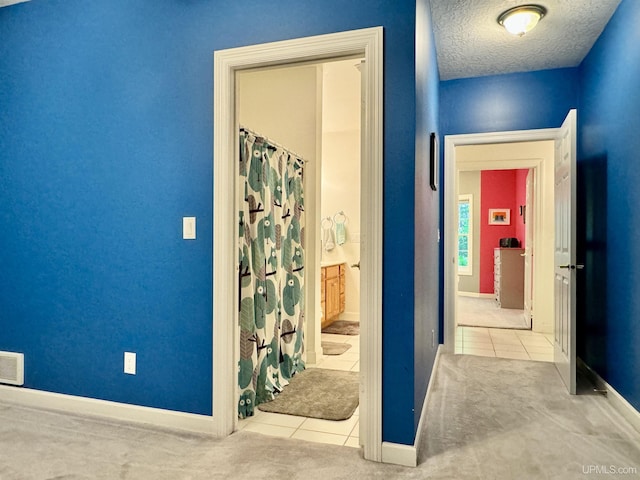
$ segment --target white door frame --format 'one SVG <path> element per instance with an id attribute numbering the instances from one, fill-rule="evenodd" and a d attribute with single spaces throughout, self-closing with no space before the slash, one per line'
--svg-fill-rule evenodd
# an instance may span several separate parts
<path id="1" fill-rule="evenodd" d="M 444 153 L 445 175 L 445 191 L 444 229 L 445 233 L 444 256 L 444 339 L 445 351 L 453 353 L 455 344 L 455 333 L 457 278 L 456 265 L 457 214 L 458 176 L 460 169 L 456 160 L 455 148 L 459 146 L 541 141 L 549 140 L 554 141 L 557 137 L 559 129 L 541 129 L 535 130 L 496 132 L 476 134 L 449 135 L 444 137 L 445 147 Z M 542 180 L 540 171 L 544 166 L 541 158 L 528 159 L 465 162 L 465 170 L 532 168 L 536 169 L 536 180 L 534 196 L 534 201 L 541 198 Z M 539 216 L 541 209 L 537 203 L 533 213 L 536 217 L 534 224 L 540 226 Z"/>
<path id="2" fill-rule="evenodd" d="M 239 357 L 239 337 L 237 304 L 238 292 L 237 212 L 235 208 L 237 168 L 237 131 L 235 79 L 235 71 L 266 66 L 278 66 L 357 55 L 365 59 L 362 69 L 365 87 L 362 95 L 365 111 L 361 134 L 361 215 L 362 221 L 361 244 L 361 318 L 366 320 L 361 324 L 360 407 L 361 440 L 366 460 L 381 461 L 382 430 L 382 354 L 381 350 L 382 320 L 382 241 L 383 93 L 383 27 L 374 28 L 330 34 L 218 51 L 214 52 L 214 178 L 213 201 L 214 223 L 213 252 L 213 420 L 215 433 L 220 436 L 230 435 L 237 427 L 237 373 Z"/>

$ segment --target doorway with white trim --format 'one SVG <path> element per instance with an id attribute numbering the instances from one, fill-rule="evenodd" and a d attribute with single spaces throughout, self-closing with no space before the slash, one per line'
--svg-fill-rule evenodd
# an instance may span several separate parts
<path id="1" fill-rule="evenodd" d="M 214 58 L 214 211 L 214 383 L 213 387 L 214 429 L 220 435 L 228 435 L 237 428 L 237 368 L 239 356 L 237 322 L 237 275 L 238 255 L 236 245 L 237 210 L 232 199 L 236 197 L 238 119 L 236 115 L 236 72 L 249 69 L 289 65 L 356 56 L 360 56 L 365 59 L 362 70 L 362 83 L 363 126 L 360 141 L 362 156 L 361 169 L 362 189 L 360 197 L 362 224 L 361 240 L 362 254 L 360 262 L 362 273 L 360 314 L 368 320 L 361 329 L 360 352 L 360 442 L 363 446 L 365 459 L 381 461 L 381 327 L 382 214 L 382 28 L 371 28 L 362 30 L 239 48 L 216 52 Z M 319 240 L 317 232 L 308 231 L 309 242 Z M 307 272 L 315 278 L 316 272 Z"/>

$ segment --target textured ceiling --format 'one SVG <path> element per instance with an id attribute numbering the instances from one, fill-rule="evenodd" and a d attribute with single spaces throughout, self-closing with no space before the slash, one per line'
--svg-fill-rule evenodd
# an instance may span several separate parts
<path id="1" fill-rule="evenodd" d="M 438 63 L 441 80 L 576 66 L 580 64 L 595 42 L 620 2 L 620 0 L 542 0 L 538 1 L 496 0 L 430 0 L 434 27 Z M 513 36 L 497 23 L 498 16 L 507 9 L 526 3 L 537 3 L 547 8 L 548 12 L 535 29 L 521 37 Z"/>

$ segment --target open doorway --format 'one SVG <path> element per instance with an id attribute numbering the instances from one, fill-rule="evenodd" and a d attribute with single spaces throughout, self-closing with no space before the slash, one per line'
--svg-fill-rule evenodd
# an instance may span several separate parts
<path id="1" fill-rule="evenodd" d="M 458 175 L 458 286 L 456 324 L 460 326 L 531 330 L 533 314 L 532 267 L 534 228 L 533 221 L 533 179 L 536 169 L 509 169 L 498 170 L 460 171 Z"/>
<path id="2" fill-rule="evenodd" d="M 300 362 L 294 357 L 293 363 L 299 367 L 298 374 L 307 377 L 310 369 L 317 368 L 314 382 L 302 382 L 293 375 L 290 379 L 299 395 L 311 396 L 316 401 L 285 403 L 256 397 L 250 413 L 246 404 L 239 407 L 243 413 L 239 428 L 259 433 L 359 447 L 358 376 L 360 356 L 359 314 L 361 301 L 359 270 L 360 256 L 361 88 L 360 57 L 300 65 L 289 65 L 246 70 L 236 75 L 237 115 L 243 131 L 299 159 L 302 175 L 304 206 L 294 213 L 302 237 L 296 247 L 300 252 L 300 268 L 290 268 L 302 285 L 304 311 L 298 314 L 297 326 L 303 330 L 297 351 L 275 337 L 274 344 L 300 355 Z M 304 389 L 321 391 L 326 377 L 336 375 L 335 371 L 350 372 L 339 375 L 346 383 L 350 377 L 352 395 L 339 396 L 305 393 Z M 258 355 L 250 346 L 252 340 L 240 335 L 241 364 L 257 365 Z M 278 232 L 277 239 L 267 241 L 274 254 L 274 270 L 267 282 L 273 282 L 279 268 L 285 268 L 278 261 L 285 250 L 276 247 L 281 237 L 288 241 L 287 234 Z M 252 392 L 250 367 L 240 391 L 241 399 Z M 277 200 L 268 221 L 277 223 L 284 201 Z M 258 181 L 244 181 L 241 173 L 240 195 Z M 283 381 L 274 388 L 274 400 L 278 399 L 277 391 L 290 394 Z M 259 337 L 268 336 L 267 343 L 272 342 L 273 327 L 255 334 Z M 277 158 L 271 171 L 279 178 L 277 171 L 282 168 L 283 159 Z M 285 311 L 281 316 L 291 331 L 296 330 Z M 310 235 L 321 230 L 320 241 Z M 270 375 L 282 379 L 283 370 Z M 260 225 L 257 218 L 247 227 Z M 275 325 L 276 312 L 272 311 L 270 315 Z M 253 297 L 253 289 L 249 284 L 246 289 Z M 241 319 L 250 315 L 241 309 Z M 240 210 L 246 202 L 240 197 Z"/>
<path id="3" fill-rule="evenodd" d="M 485 231 L 484 257 L 480 252 L 481 242 L 477 242 L 474 258 L 476 279 L 469 275 L 459 275 L 457 271 L 459 244 L 446 243 L 453 260 L 451 270 L 445 269 L 446 284 L 445 331 L 450 333 L 451 351 L 480 355 L 546 361 L 553 362 L 553 288 L 546 279 L 553 270 L 553 237 L 554 233 L 553 180 L 554 141 L 530 141 L 523 135 L 521 142 L 495 143 L 471 142 L 455 146 L 452 152 L 455 156 L 454 180 L 451 186 L 454 194 L 447 198 L 455 209 L 456 230 L 459 230 L 458 213 L 461 198 L 475 198 L 476 221 L 475 232 L 482 238 L 481 231 Z M 467 319 L 460 321 L 462 315 L 480 317 L 484 314 L 488 323 L 475 325 Z M 471 188 L 474 179 L 488 193 L 489 201 L 482 202 L 481 188 Z M 512 325 L 490 324 L 501 317 L 511 317 Z M 513 191 L 510 197 L 501 197 L 500 188 L 505 185 Z M 459 233 L 450 228 L 446 230 L 459 242 Z M 514 240 L 505 240 L 506 248 L 500 248 L 501 238 Z M 525 279 L 530 296 L 525 299 Z M 530 190 L 527 203 L 527 182 Z M 484 259 L 485 269 L 479 268 Z M 483 302 L 487 305 L 466 304 Z M 531 328 L 527 322 L 532 319 Z M 499 308 L 504 306 L 517 308 Z"/>
<path id="4" fill-rule="evenodd" d="M 238 138 L 239 124 L 236 114 L 236 73 L 248 69 L 308 63 L 323 60 L 361 56 L 365 59 L 362 70 L 362 99 L 361 166 L 362 184 L 360 200 L 362 221 L 361 254 L 361 316 L 367 319 L 360 330 L 360 442 L 364 448 L 364 458 L 381 462 L 382 437 L 381 432 L 381 336 L 382 226 L 382 184 L 383 30 L 379 27 L 239 48 L 214 52 L 214 240 L 213 337 L 213 428 L 219 436 L 229 435 L 237 428 L 239 340 L 237 299 L 238 289 L 237 212 L 233 200 L 237 194 L 235 180 L 238 174 Z M 308 231 L 309 241 L 319 241 L 319 232 Z"/>

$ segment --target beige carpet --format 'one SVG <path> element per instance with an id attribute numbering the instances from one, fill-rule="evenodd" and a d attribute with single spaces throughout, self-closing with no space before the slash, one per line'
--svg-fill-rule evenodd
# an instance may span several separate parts
<path id="1" fill-rule="evenodd" d="M 579 480 L 603 478 L 637 478 L 639 474 L 609 475 L 584 474 L 584 470 L 597 465 L 640 470 L 640 433 L 632 429 L 611 407 L 608 399 L 599 395 L 569 396 L 553 366 L 545 363 L 469 356 L 442 355 L 422 432 L 418 468 L 409 468 L 364 461 L 360 449 L 308 442 L 299 439 L 277 438 L 250 432 L 239 432 L 221 439 L 23 407 L 0 400 L 0 480 L 98 479 L 151 480 L 253 480 L 266 477 L 307 480 L 413 479 L 498 480 Z"/>
<path id="2" fill-rule="evenodd" d="M 294 375 L 290 382 L 274 400 L 258 405 L 259 410 L 268 412 L 338 421 L 350 418 L 359 404 L 359 392 L 358 387 L 359 373 L 355 372 L 314 368 L 309 368 Z"/>
<path id="3" fill-rule="evenodd" d="M 457 296 L 456 324 L 462 326 L 469 326 L 495 328 L 516 329 L 530 329 L 524 318 L 524 310 L 498 308 L 494 300 L 487 298 L 477 298 L 462 296 Z"/>

